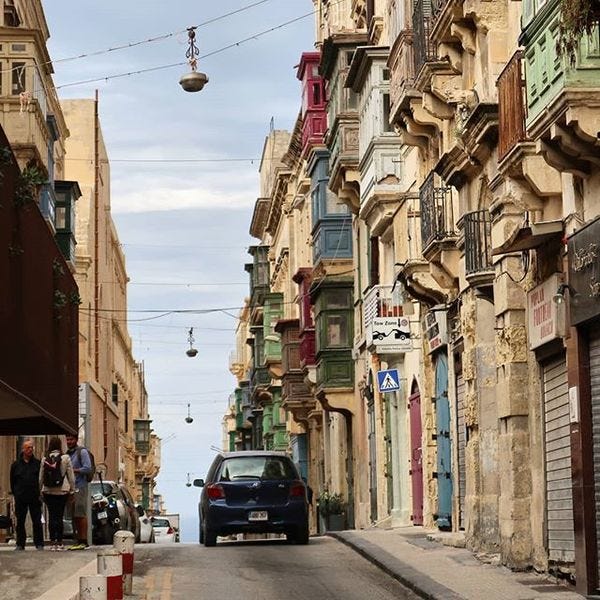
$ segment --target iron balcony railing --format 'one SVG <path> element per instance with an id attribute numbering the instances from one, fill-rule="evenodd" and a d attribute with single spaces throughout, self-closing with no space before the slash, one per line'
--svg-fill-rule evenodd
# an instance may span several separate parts
<path id="1" fill-rule="evenodd" d="M 434 242 L 457 236 L 454 227 L 454 215 L 451 188 L 437 185 L 435 173 L 431 172 L 419 190 L 421 221 L 421 235 L 423 252 Z"/>
<path id="2" fill-rule="evenodd" d="M 433 29 L 439 17 L 446 7 L 452 0 L 430 0 L 431 4 L 431 25 Z"/>
<path id="3" fill-rule="evenodd" d="M 491 224 L 490 212 L 485 209 L 464 214 L 463 218 L 465 257 L 465 268 L 467 276 L 492 269 Z"/>
<path id="4" fill-rule="evenodd" d="M 498 135 L 498 160 L 502 160 L 515 145 L 526 139 L 525 124 L 524 84 L 522 76 L 522 51 L 517 51 L 510 60 L 500 75 L 497 81 L 498 93 L 499 130 Z"/>
<path id="5" fill-rule="evenodd" d="M 435 44 L 430 40 L 431 7 L 430 0 L 416 0 L 413 12 L 413 40 L 415 68 L 415 79 L 419 74 L 421 69 L 426 62 L 434 61 L 437 57 Z"/>

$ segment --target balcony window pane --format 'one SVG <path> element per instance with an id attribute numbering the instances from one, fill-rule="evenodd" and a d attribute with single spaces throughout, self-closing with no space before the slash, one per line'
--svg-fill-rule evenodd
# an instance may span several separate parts
<path id="1" fill-rule="evenodd" d="M 348 336 L 347 320 L 344 315 L 329 315 L 326 317 L 327 329 L 327 347 L 344 347 L 349 345 Z"/>
<path id="2" fill-rule="evenodd" d="M 66 229 L 66 207 L 62 206 L 56 206 L 56 229 Z"/>
<path id="3" fill-rule="evenodd" d="M 21 62 L 13 62 L 11 66 L 12 70 L 12 89 L 11 91 L 13 95 L 17 95 L 25 91 L 26 87 L 26 78 L 25 63 Z"/>
<path id="4" fill-rule="evenodd" d="M 350 308 L 350 301 L 349 294 L 348 290 L 329 290 L 326 294 L 326 309 L 346 308 Z"/>
<path id="5" fill-rule="evenodd" d="M 348 211 L 348 206 L 340 201 L 337 195 L 332 192 L 327 188 L 326 193 L 326 214 L 346 214 Z"/>

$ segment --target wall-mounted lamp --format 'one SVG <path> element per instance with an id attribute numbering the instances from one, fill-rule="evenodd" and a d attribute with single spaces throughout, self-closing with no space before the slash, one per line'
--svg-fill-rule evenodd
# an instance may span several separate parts
<path id="1" fill-rule="evenodd" d="M 187 478 L 186 487 L 191 487 L 192 485 L 190 477 L 190 473 L 187 473 Z"/>
<path id="2" fill-rule="evenodd" d="M 570 285 L 566 283 L 561 283 L 558 287 L 556 292 L 553 298 L 553 302 L 557 305 L 562 305 L 565 301 L 565 292 L 568 291 L 572 299 L 573 299 L 577 296 L 577 292 Z"/>
<path id="3" fill-rule="evenodd" d="M 187 424 L 191 424 L 193 421 L 193 419 L 190 414 L 190 405 L 188 402 L 187 406 L 188 410 L 187 417 L 186 416 L 185 421 Z"/>

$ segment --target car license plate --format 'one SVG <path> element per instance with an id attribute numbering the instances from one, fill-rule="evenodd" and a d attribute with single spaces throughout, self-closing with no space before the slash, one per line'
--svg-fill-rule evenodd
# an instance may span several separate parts
<path id="1" fill-rule="evenodd" d="M 97 518 L 100 519 L 106 519 L 107 517 L 108 516 L 106 511 L 102 511 L 97 514 Z"/>
<path id="2" fill-rule="evenodd" d="M 248 516 L 248 520 L 251 521 L 267 521 L 268 519 L 268 512 L 266 511 L 251 511 Z"/>

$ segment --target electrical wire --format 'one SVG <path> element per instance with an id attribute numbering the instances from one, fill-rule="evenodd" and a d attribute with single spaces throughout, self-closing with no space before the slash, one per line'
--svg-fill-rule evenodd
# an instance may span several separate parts
<path id="1" fill-rule="evenodd" d="M 189 28 L 176 31 L 133 42 L 125 43 L 117 46 L 54 60 L 45 61 L 37 65 L 25 65 L 26 68 L 39 67 L 93 57 L 121 50 L 134 48 L 141 45 L 164 40 L 187 32 Z M 272 0 L 259 0 L 253 3 L 200 23 L 190 28 L 197 29 L 234 15 L 245 11 Z M 14 67 L 9 69 L 0 70 L 0 73 L 9 73 L 20 67 Z"/>
<path id="2" fill-rule="evenodd" d="M 157 71 L 187 65 L 187 61 L 167 64 L 129 72 L 121 73 L 63 84 L 55 87 L 56 90 L 74 86 L 82 85 L 115 79 Z M 314 15 L 316 11 L 311 12 L 287 21 L 278 25 L 217 49 L 206 54 L 199 56 L 198 60 L 207 58 L 236 47 L 283 28 L 306 18 Z"/>

